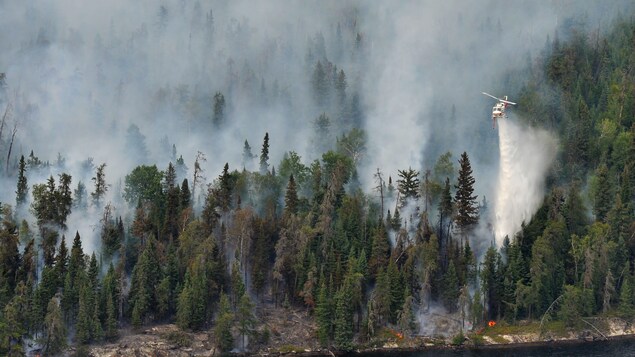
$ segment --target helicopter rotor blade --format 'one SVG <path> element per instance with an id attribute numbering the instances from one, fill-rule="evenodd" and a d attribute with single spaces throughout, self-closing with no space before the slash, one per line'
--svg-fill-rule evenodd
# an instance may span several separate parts
<path id="1" fill-rule="evenodd" d="M 499 99 L 501 102 L 513 105 L 517 105 L 518 104 L 510 101 L 504 100 Z"/>
<path id="2" fill-rule="evenodd" d="M 485 92 L 482 92 L 482 94 L 483 94 L 497 100 L 501 101 L 503 100 L 499 98 Z"/>

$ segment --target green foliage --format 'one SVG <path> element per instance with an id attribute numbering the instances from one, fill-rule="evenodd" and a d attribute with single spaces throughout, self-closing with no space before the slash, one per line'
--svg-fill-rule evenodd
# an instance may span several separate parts
<path id="1" fill-rule="evenodd" d="M 26 203 L 28 192 L 28 186 L 26 174 L 26 163 L 23 155 L 21 155 L 19 163 L 19 167 L 17 184 L 16 197 L 16 207 L 18 208 L 22 206 Z"/>
<path id="2" fill-rule="evenodd" d="M 123 195 L 124 199 L 131 205 L 136 205 L 138 201 L 144 201 L 155 202 L 161 198 L 162 188 L 163 172 L 159 171 L 156 165 L 149 166 L 145 165 L 140 165 L 133 169 L 133 171 L 125 177 Z"/>
<path id="3" fill-rule="evenodd" d="M 325 282 L 322 280 L 317 300 L 315 311 L 317 326 L 317 336 L 320 343 L 323 347 L 328 346 L 333 328 L 332 315 L 333 317 L 332 304 L 331 300 L 329 297 Z"/>
<path id="4" fill-rule="evenodd" d="M 238 330 L 241 335 L 241 343 L 243 350 L 246 348 L 246 344 L 245 337 L 253 337 L 255 325 L 257 321 L 253 311 L 255 307 L 248 294 L 244 292 L 240 299 L 237 307 L 235 316 Z"/>
<path id="5" fill-rule="evenodd" d="M 215 335 L 217 344 L 221 351 L 225 352 L 230 351 L 233 347 L 234 340 L 233 339 L 231 329 L 234 316 L 231 309 L 228 297 L 223 293 L 221 293 L 220 298 L 219 309 L 214 328 L 214 335 Z"/>
<path id="6" fill-rule="evenodd" d="M 58 297 L 53 297 L 48 303 L 44 320 L 44 335 L 42 341 L 43 349 L 46 354 L 54 355 L 65 349 L 67 345 L 66 340 L 66 327 L 63 321 Z"/>
<path id="7" fill-rule="evenodd" d="M 475 226 L 478 221 L 479 216 L 478 209 L 478 205 L 476 200 L 478 196 L 473 194 L 475 180 L 472 174 L 472 170 L 469 158 L 466 152 L 463 152 L 459 160 L 459 170 L 455 196 L 456 213 L 455 222 L 458 227 L 463 234 L 467 233 Z"/>

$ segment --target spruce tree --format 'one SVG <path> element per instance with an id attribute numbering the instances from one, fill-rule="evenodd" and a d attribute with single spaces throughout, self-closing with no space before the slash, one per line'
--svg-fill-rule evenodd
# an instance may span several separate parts
<path id="1" fill-rule="evenodd" d="M 330 300 L 323 276 L 321 279 L 321 283 L 316 304 L 315 313 L 317 325 L 317 334 L 320 345 L 324 347 L 328 346 L 330 340 L 332 327 L 332 312 L 330 306 Z"/>
<path id="2" fill-rule="evenodd" d="M 65 349 L 67 345 L 66 340 L 66 327 L 62 318 L 62 313 L 59 304 L 59 297 L 54 296 L 48 303 L 44 320 L 44 326 L 43 351 L 48 355 L 54 355 Z"/>
<path id="3" fill-rule="evenodd" d="M 474 195 L 474 186 L 475 180 L 472 174 L 472 170 L 469 158 L 466 152 L 463 152 L 459 160 L 459 165 L 460 165 L 457 185 L 455 186 L 456 190 L 455 196 L 456 214 L 455 222 L 461 233 L 464 235 L 468 234 L 474 227 L 477 224 L 479 216 L 478 211 L 478 204 L 476 200 L 478 196 Z"/>
<path id="4" fill-rule="evenodd" d="M 242 349 L 245 350 L 246 346 L 245 337 L 251 337 L 253 334 L 256 322 L 253 310 L 254 309 L 254 305 L 249 296 L 245 291 L 241 297 L 238 304 L 236 312 L 237 327 L 239 332 L 241 335 L 241 339 Z"/>
<path id="5" fill-rule="evenodd" d="M 398 170 L 398 174 L 399 178 L 397 181 L 398 186 L 397 186 L 400 196 L 400 201 L 401 207 L 405 206 L 408 199 L 419 199 L 419 191 L 420 181 L 418 177 L 420 173 L 412 168 L 408 168 L 407 170 Z"/>
<path id="6" fill-rule="evenodd" d="M 619 301 L 618 311 L 620 315 L 624 318 L 632 318 L 633 314 L 635 313 L 635 309 L 633 301 L 633 296 L 632 279 L 630 273 L 626 270 L 622 285 L 620 292 Z"/>
<path id="7" fill-rule="evenodd" d="M 335 345 L 339 350 L 348 351 L 352 349 L 353 345 L 352 345 L 354 333 L 353 326 L 352 288 L 348 279 L 347 279 L 338 292 L 336 296 L 336 305 L 334 318 L 335 332 L 334 337 Z"/>
<path id="8" fill-rule="evenodd" d="M 285 207 L 284 212 L 286 216 L 294 215 L 297 214 L 298 207 L 298 203 L 299 199 L 298 199 L 296 183 L 293 174 L 290 174 L 289 180 L 285 196 Z"/>
<path id="9" fill-rule="evenodd" d="M 460 294 L 459 285 L 459 281 L 454 263 L 451 259 L 450 261 L 448 270 L 445 274 L 443 279 L 444 281 L 442 289 L 442 293 L 444 305 L 449 312 L 454 312 L 457 308 L 458 298 Z"/>
<path id="10" fill-rule="evenodd" d="M 22 154 L 19 163 L 19 167 L 17 184 L 16 197 L 16 206 L 18 209 L 23 206 L 26 202 L 28 194 L 28 185 L 26 175 L 26 163 L 23 155 Z"/>
<path id="11" fill-rule="evenodd" d="M 248 170 L 251 169 L 252 165 L 252 160 L 257 156 L 252 153 L 252 151 L 251 147 L 247 140 L 245 140 L 244 145 L 242 156 L 242 164 L 243 168 Z"/>
<path id="12" fill-rule="evenodd" d="M 259 164 L 261 174 L 265 174 L 268 173 L 269 162 L 269 136 L 268 132 L 267 132 L 264 137 L 261 152 Z"/>
<path id="13" fill-rule="evenodd" d="M 593 198 L 594 200 L 593 212 L 597 220 L 600 221 L 605 222 L 608 214 L 613 204 L 613 200 L 612 185 L 609 176 L 609 171 L 606 164 L 602 162 L 596 171 L 595 176 L 595 181 L 596 185 Z"/>
<path id="14" fill-rule="evenodd" d="M 91 195 L 93 200 L 93 204 L 97 207 L 101 207 L 102 200 L 108 190 L 108 186 L 105 181 L 105 170 L 106 164 L 104 163 L 97 167 L 95 175 L 91 180 L 94 182 L 95 188 Z"/>
<path id="15" fill-rule="evenodd" d="M 214 103 L 213 106 L 213 123 L 216 128 L 220 127 L 224 124 L 225 120 L 225 107 L 226 105 L 224 95 L 220 92 L 216 92 L 213 98 Z"/>
<path id="16" fill-rule="evenodd" d="M 221 293 L 219 305 L 219 310 L 217 314 L 216 323 L 214 329 L 214 334 L 217 340 L 218 346 L 222 352 L 230 351 L 233 347 L 234 342 L 231 331 L 232 323 L 234 318 L 227 294 Z"/>

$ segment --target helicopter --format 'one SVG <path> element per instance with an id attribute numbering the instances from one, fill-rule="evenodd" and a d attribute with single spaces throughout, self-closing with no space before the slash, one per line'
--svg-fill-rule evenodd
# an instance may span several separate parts
<path id="1" fill-rule="evenodd" d="M 485 92 L 481 93 L 499 101 L 493 106 L 492 111 L 493 128 L 496 128 L 496 119 L 506 118 L 505 109 L 510 105 L 516 105 L 516 103 L 507 100 L 508 96 L 504 96 L 504 99 L 499 98 Z"/>

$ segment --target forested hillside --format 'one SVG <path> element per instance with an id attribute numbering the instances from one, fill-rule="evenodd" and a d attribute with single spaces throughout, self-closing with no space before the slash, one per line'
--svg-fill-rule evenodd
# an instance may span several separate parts
<path id="1" fill-rule="evenodd" d="M 228 58 L 229 74 L 221 92 L 202 86 L 157 87 L 143 112 L 150 116 L 178 116 L 186 119 L 166 128 L 157 121 L 158 131 L 187 126 L 215 140 L 209 147 L 236 145 L 243 154 L 225 158 L 201 146 L 195 157 L 184 157 L 176 148 L 189 146 L 186 134 L 180 142 L 160 141 L 160 154 L 151 155 L 138 125 L 128 125 L 120 159 L 95 163 L 91 156 L 76 164 L 66 163 L 66 153 L 33 152 L 26 136 L 14 146 L 15 133 L 27 126 L 16 119 L 47 115 L 16 89 L 21 83 L 11 83 L 11 73 L 0 75 L 2 170 L 7 186 L 0 217 L 0 354 L 18 356 L 34 345 L 50 356 L 70 346 L 117 340 L 123 328 L 141 329 L 154 324 L 175 322 L 182 330 L 212 330 L 221 351 L 266 347 L 269 331 L 261 327 L 257 307 L 305 308 L 318 323 L 316 338 L 322 346 L 348 350 L 368 342 L 386 328 L 410 337 L 424 332 L 429 311 L 441 311 L 461 321 L 461 329 L 477 330 L 491 320 L 513 323 L 549 316 L 574 329 L 584 323 L 582 318 L 599 315 L 633 318 L 635 311 L 635 23 L 631 15 L 600 31 L 577 22 L 566 23 L 548 40 L 544 50 L 523 66 L 503 74 L 517 93 L 508 93 L 518 101 L 514 117 L 529 125 L 547 129 L 559 137 L 560 149 L 548 176 L 544 203 L 516 235 L 507 237 L 499 248 L 495 245 L 490 204 L 477 189 L 480 180 L 470 151 L 449 152 L 453 145 L 434 149 L 444 154 L 427 160 L 430 167 L 400 167 L 395 176 L 378 167 L 371 177 L 360 177 L 367 167 L 369 141 L 359 77 L 372 43 L 357 26 L 355 11 L 342 16 L 328 41 L 320 34 L 310 38 L 302 56 L 282 45 L 262 54 L 262 61 L 281 59 L 299 62 L 282 78 L 301 77 L 308 93 L 294 96 L 297 87 L 259 78 L 247 63 L 238 71 Z M 232 127 L 229 121 L 243 106 L 254 116 L 263 108 L 277 108 L 265 118 L 273 121 L 278 113 L 311 114 L 311 139 L 269 136 L 266 119 L 254 126 L 259 143 L 229 133 L 230 141 L 210 133 Z M 100 53 L 118 58 L 112 62 L 124 66 L 126 50 L 143 57 L 135 43 L 148 41 L 148 31 L 142 27 L 123 44 L 101 44 Z M 199 14 L 189 36 L 194 45 L 214 42 L 214 13 Z M 309 140 L 316 158 L 302 158 L 289 142 Z M 168 9 L 161 6 L 155 31 L 169 31 L 171 24 Z M 120 179 L 108 171 L 118 160 L 135 163 Z M 101 108 L 92 97 L 90 110 L 106 129 L 104 116 L 117 110 Z M 239 23 L 233 24 L 226 36 L 248 36 Z M 220 172 L 205 171 L 207 160 L 226 164 Z M 113 102 L 127 103 L 124 83 Z M 280 161 L 273 161 L 272 151 L 284 153 Z M 52 128 L 53 135 L 70 127 Z M 44 47 L 46 35 L 36 37 Z"/>

